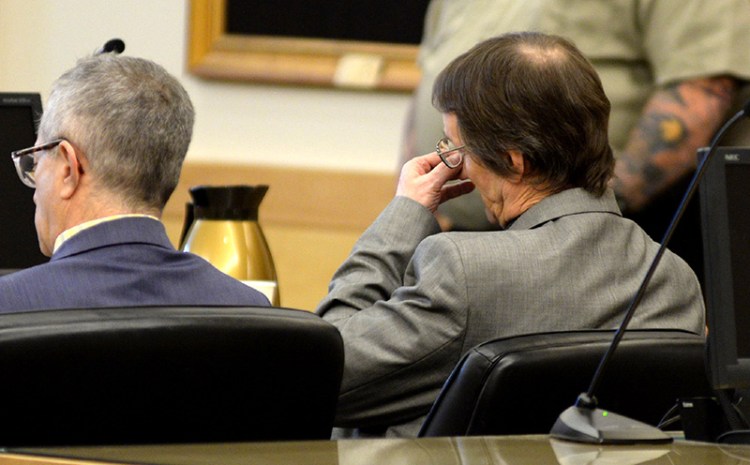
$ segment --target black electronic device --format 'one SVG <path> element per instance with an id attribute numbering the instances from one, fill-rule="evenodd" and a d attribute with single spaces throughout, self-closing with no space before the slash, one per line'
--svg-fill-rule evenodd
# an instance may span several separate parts
<path id="1" fill-rule="evenodd" d="M 4 274 L 20 269 L 43 263 L 49 260 L 40 252 L 34 223 L 35 207 L 33 200 L 34 190 L 24 185 L 18 177 L 11 155 L 12 151 L 30 147 L 36 143 L 38 123 L 42 113 L 41 99 L 39 93 L 0 93 L 0 274 Z"/>
<path id="2" fill-rule="evenodd" d="M 705 296 L 707 308 L 710 377 L 713 389 L 750 388 L 750 148 L 721 147 L 709 162 L 700 189 L 701 210 L 706 270 Z"/>
<path id="3" fill-rule="evenodd" d="M 708 328 L 708 366 L 711 384 L 714 389 L 728 426 L 725 433 L 716 438 L 718 442 L 750 443 L 750 432 L 747 420 L 742 414 L 743 408 L 732 405 L 732 398 L 746 396 L 750 387 L 750 158 L 750 147 L 721 147 L 707 165 L 706 172 L 700 187 L 701 222 L 704 239 L 705 285 L 704 291 L 706 302 Z"/>
<path id="4" fill-rule="evenodd" d="M 612 357 L 645 293 L 647 287 L 664 253 L 677 225 L 685 212 L 687 206 L 696 191 L 723 136 L 737 122 L 746 116 L 750 116 L 750 101 L 718 130 L 707 149 L 701 149 L 698 167 L 666 232 L 648 270 L 628 307 L 622 322 L 616 332 L 611 345 L 603 356 L 587 391 L 579 396 L 574 405 L 562 412 L 550 431 L 552 437 L 559 439 L 577 442 L 607 444 L 660 443 L 672 441 L 672 437 L 653 426 L 598 408 L 595 393 L 605 369 Z"/>

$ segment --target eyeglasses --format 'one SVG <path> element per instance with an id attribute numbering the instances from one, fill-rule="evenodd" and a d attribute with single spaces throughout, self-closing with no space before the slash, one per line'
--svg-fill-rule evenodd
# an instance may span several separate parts
<path id="1" fill-rule="evenodd" d="M 444 137 L 437 142 L 435 150 L 441 159 L 449 168 L 454 169 L 462 164 L 464 155 L 462 150 L 465 146 L 464 145 L 457 147 L 446 137 Z"/>
<path id="2" fill-rule="evenodd" d="M 40 145 L 12 152 L 11 155 L 18 175 L 21 181 L 27 186 L 32 188 L 36 188 L 35 177 L 35 170 L 38 163 L 39 157 L 42 153 L 56 147 L 66 139 L 55 139 L 53 141 Z"/>

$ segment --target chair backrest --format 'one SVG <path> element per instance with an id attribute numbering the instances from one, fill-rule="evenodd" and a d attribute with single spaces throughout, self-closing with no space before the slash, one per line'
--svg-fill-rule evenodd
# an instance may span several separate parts
<path id="1" fill-rule="evenodd" d="M 142 308 L 50 311 L 0 315 L 0 398 L 3 402 L 3 420 L 0 424 L 0 446 L 88 445 L 326 439 L 330 437 L 343 367 L 343 344 L 338 330 L 312 313 L 291 309 L 243 307 L 200 308 L 196 307 L 146 307 Z"/>
<path id="2" fill-rule="evenodd" d="M 508 435 L 513 434 L 547 434 L 562 411 L 573 404 L 579 394 L 587 390 L 596 367 L 612 340 L 613 331 L 574 331 L 527 335 L 489 341 L 474 348 L 465 355 L 451 374 L 423 424 L 420 436 Z M 678 398 L 705 396 L 711 393 L 704 367 L 705 338 L 678 330 L 631 330 L 626 333 L 605 372 L 596 394 L 602 408 L 654 425 L 675 405 Z"/>

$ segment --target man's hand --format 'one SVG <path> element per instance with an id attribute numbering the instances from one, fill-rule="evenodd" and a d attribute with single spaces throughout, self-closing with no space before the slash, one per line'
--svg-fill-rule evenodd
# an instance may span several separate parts
<path id="1" fill-rule="evenodd" d="M 452 169 L 443 163 L 436 152 L 414 158 L 406 163 L 402 168 L 398 184 L 396 195 L 404 196 L 416 201 L 434 213 L 440 204 L 452 198 L 471 192 L 474 188 L 474 184 L 467 179 L 461 166 Z M 450 181 L 460 181 L 451 184 Z"/>

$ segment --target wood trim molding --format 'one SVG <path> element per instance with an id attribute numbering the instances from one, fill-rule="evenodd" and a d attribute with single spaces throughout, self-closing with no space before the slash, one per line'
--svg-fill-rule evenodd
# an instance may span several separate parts
<path id="1" fill-rule="evenodd" d="M 411 92 L 418 84 L 421 74 L 416 62 L 418 47 L 414 45 L 331 40 L 323 40 L 226 34 L 226 0 L 190 0 L 190 23 L 188 53 L 188 68 L 194 74 L 204 78 L 318 86 L 331 86 L 360 89 Z"/>
<path id="2" fill-rule="evenodd" d="M 265 184 L 270 186 L 260 209 L 259 220 L 265 224 L 292 226 L 307 226 L 325 229 L 339 229 L 364 230 L 378 215 L 395 194 L 396 176 L 392 174 L 309 169 L 216 163 L 186 162 L 177 188 L 165 209 L 164 219 L 184 218 L 186 202 L 190 200 L 189 187 L 199 185 Z"/>

